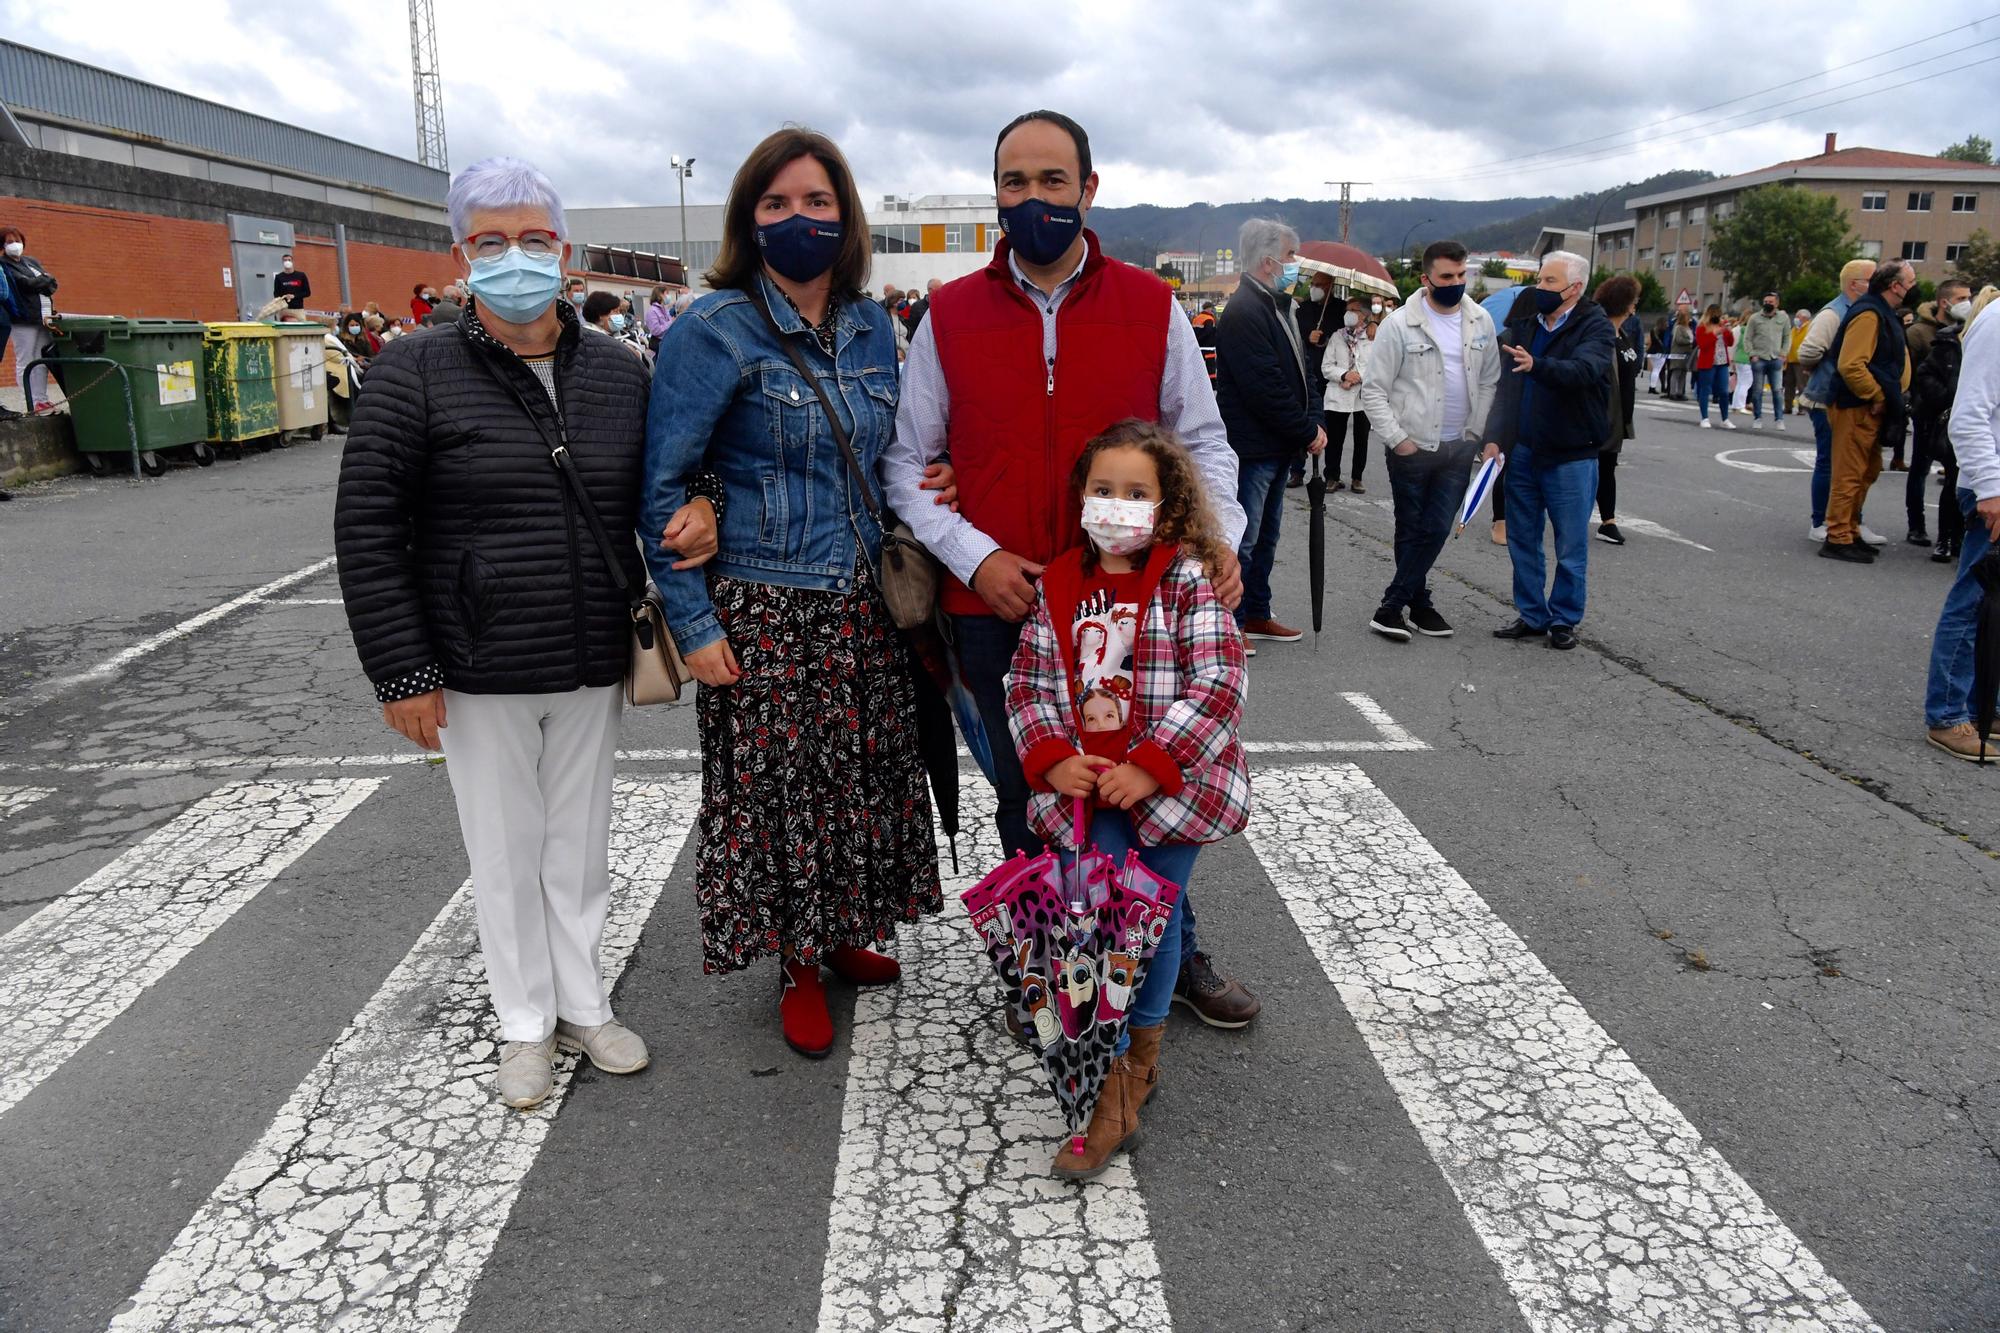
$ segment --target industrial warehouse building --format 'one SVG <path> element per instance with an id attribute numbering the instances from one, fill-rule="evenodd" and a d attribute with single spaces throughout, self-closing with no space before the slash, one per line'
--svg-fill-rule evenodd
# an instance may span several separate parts
<path id="1" fill-rule="evenodd" d="M 25 231 L 29 251 L 59 279 L 58 310 L 65 312 L 223 320 L 242 318 L 270 300 L 279 258 L 289 251 L 313 284 L 308 309 L 329 313 L 374 299 L 388 316 L 407 315 L 412 286 L 453 277 L 445 212 L 447 172 L 0 39 L 0 222 Z"/>

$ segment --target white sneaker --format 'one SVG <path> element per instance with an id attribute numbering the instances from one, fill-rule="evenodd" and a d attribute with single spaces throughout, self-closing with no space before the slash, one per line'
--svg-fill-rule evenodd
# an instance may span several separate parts
<path id="1" fill-rule="evenodd" d="M 1776 422 L 1776 429 L 1780 431 L 1787 431 L 1788 427 L 1783 419 L 1779 418 Z"/>
<path id="2" fill-rule="evenodd" d="M 1761 431 L 1763 428 L 1763 423 L 1761 418 L 1753 419 L 1752 425 L 1752 429 Z"/>
<path id="3" fill-rule="evenodd" d="M 548 1096 L 553 1087 L 552 1062 L 556 1046 L 555 1037 L 540 1042 L 503 1042 L 494 1081 L 495 1094 L 508 1106 L 524 1110 L 534 1107 Z"/>
<path id="4" fill-rule="evenodd" d="M 1738 428 L 1735 422 L 1725 417 L 1722 423 L 1723 427 L 1730 430 L 1737 430 Z"/>
<path id="5" fill-rule="evenodd" d="M 1704 429 L 1711 429 L 1711 422 L 1706 418 L 1701 418 L 1698 423 L 1699 428 Z"/>
<path id="6" fill-rule="evenodd" d="M 1876 533 L 1864 525 L 1859 527 L 1860 539 L 1867 544 L 1876 547 L 1885 547 L 1888 543 L 1888 538 Z"/>
<path id="7" fill-rule="evenodd" d="M 584 1027 L 559 1019 L 554 1039 L 559 1048 L 582 1052 L 598 1070 L 613 1074 L 629 1074 L 645 1068 L 649 1062 L 649 1054 L 643 1040 L 634 1032 L 614 1020 L 600 1025 Z"/>
<path id="8" fill-rule="evenodd" d="M 1809 531 L 1810 540 L 1817 543 L 1826 542 L 1828 529 L 1826 524 L 1823 523 L 1812 527 Z"/>

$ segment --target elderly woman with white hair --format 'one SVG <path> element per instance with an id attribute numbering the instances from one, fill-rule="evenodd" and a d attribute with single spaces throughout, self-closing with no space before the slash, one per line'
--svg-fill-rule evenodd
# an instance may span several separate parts
<path id="1" fill-rule="evenodd" d="M 492 158 L 460 172 L 448 195 L 453 254 L 472 297 L 460 321 L 403 337 L 375 357 L 354 409 L 337 495 L 335 533 L 343 595 L 356 648 L 390 726 L 424 749 L 444 751 L 469 861 L 481 947 L 502 1040 L 494 1087 L 506 1105 L 528 1109 L 551 1092 L 556 1046 L 580 1051 L 604 1072 L 633 1073 L 649 1062 L 644 1041 L 613 1018 L 598 961 L 609 896 L 608 841 L 614 760 L 630 634 L 629 604 L 646 579 L 634 532 L 643 469 L 648 386 L 641 363 L 609 338 L 583 337 L 575 307 L 557 299 L 568 249 L 562 204 L 547 177 L 520 159 Z M 662 542 L 690 560 L 714 551 L 712 502 L 695 499 L 666 524 Z"/>

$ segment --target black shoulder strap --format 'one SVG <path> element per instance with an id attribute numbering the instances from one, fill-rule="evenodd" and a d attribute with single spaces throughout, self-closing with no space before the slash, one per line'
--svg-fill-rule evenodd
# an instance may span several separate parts
<path id="1" fill-rule="evenodd" d="M 565 426 L 558 415 L 556 434 L 552 436 L 541 415 L 521 390 L 483 350 L 476 346 L 460 324 L 454 323 L 448 327 L 468 344 L 468 350 L 496 381 L 512 395 L 549 448 L 553 465 L 575 499 L 617 589 L 629 598 L 634 597 L 631 585 L 619 561 L 616 550 L 584 486 L 567 447 Z"/>
<path id="2" fill-rule="evenodd" d="M 829 426 L 859 487 L 865 506 L 879 529 L 886 531 L 888 526 L 840 417 L 819 379 L 808 367 L 794 339 L 788 338 L 777 325 L 761 290 L 754 287 L 745 293 L 762 315 L 768 327 L 786 353 L 800 375 L 814 390 L 828 419 Z"/>

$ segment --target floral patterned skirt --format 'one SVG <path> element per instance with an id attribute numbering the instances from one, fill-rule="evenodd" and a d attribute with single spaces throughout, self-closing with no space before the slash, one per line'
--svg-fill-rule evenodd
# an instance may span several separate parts
<path id="1" fill-rule="evenodd" d="M 919 753 L 911 659 L 868 570 L 862 568 L 848 593 L 808 591 L 713 575 L 710 595 L 743 675 L 727 689 L 699 688 L 697 714 L 703 761 L 703 799 L 698 821 L 697 886 L 706 973 L 733 971 L 783 949 L 810 963 L 839 946 L 870 947 L 893 939 L 896 926 L 941 910 L 942 898 L 930 795 Z"/>

